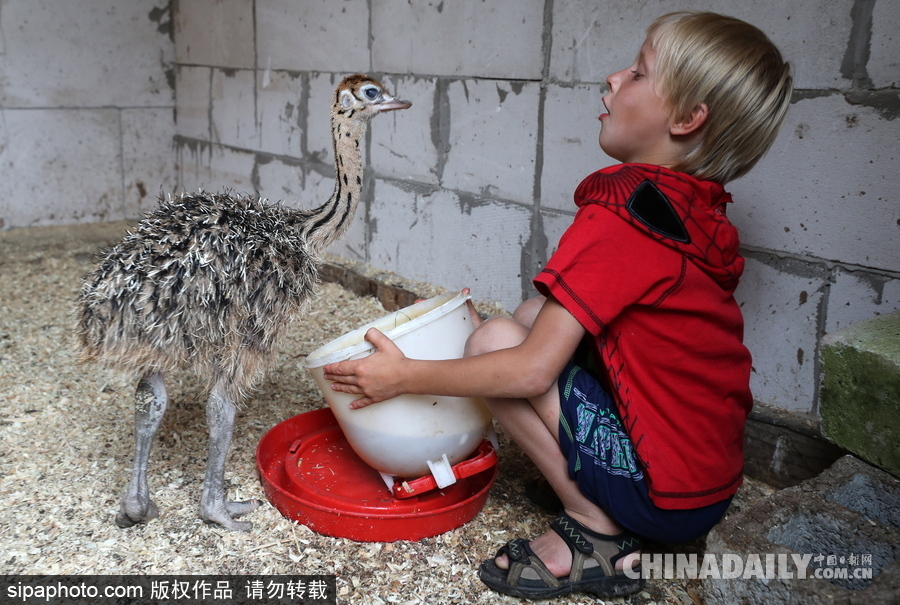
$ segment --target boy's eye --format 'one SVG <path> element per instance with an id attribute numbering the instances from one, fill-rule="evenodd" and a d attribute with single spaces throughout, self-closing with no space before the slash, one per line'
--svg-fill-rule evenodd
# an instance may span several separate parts
<path id="1" fill-rule="evenodd" d="M 639 79 L 644 76 L 641 74 L 636 70 L 631 70 L 632 75 L 635 80 Z"/>

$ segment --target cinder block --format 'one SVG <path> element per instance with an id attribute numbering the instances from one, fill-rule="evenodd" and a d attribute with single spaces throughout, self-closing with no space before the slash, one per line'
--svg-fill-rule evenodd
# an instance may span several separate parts
<path id="1" fill-rule="evenodd" d="M 315 160 L 321 162 L 324 168 L 328 170 L 333 170 L 334 160 L 330 119 L 330 112 L 336 87 L 343 77 L 341 74 L 310 74 L 309 79 L 309 91 L 307 121 L 307 160 Z"/>
<path id="2" fill-rule="evenodd" d="M 255 103 L 255 73 L 251 70 L 226 70 L 214 69 L 212 74 L 211 95 L 212 99 L 210 113 L 212 142 L 248 150 L 256 150 L 259 146 L 259 136 L 256 126 Z"/>
<path id="3" fill-rule="evenodd" d="M 540 0 L 518 0 L 514 6 L 502 2 L 372 3 L 373 64 L 376 69 L 385 72 L 532 80 L 540 79 L 543 65 L 541 38 L 544 25 L 544 2 Z"/>
<path id="4" fill-rule="evenodd" d="M 511 310 L 521 301 L 521 268 L 522 242 L 520 234 L 528 232 L 532 212 L 523 207 L 486 200 L 462 197 L 450 191 L 401 186 L 393 181 L 376 180 L 373 202 L 369 211 L 369 219 L 376 233 L 369 246 L 369 263 L 407 277 L 455 289 L 469 286 L 477 299 L 498 301 Z"/>
<path id="5" fill-rule="evenodd" d="M 607 75 L 628 67 L 634 60 L 645 37 L 645 30 L 656 17 L 671 11 L 689 9 L 707 9 L 746 20 L 760 28 L 772 39 L 795 68 L 797 89 L 837 89 L 847 84 L 841 73 L 842 52 L 834 52 L 834 48 L 846 48 L 851 32 L 850 10 L 852 3 L 847 0 L 827 3 L 793 3 L 789 5 L 772 0 L 749 3 L 743 0 L 720 0 L 703 6 L 688 2 L 554 2 L 551 66 L 551 79 L 563 82 L 604 82 Z M 818 33 L 815 37 L 797 36 L 800 31 Z"/>
<path id="6" fill-rule="evenodd" d="M 863 321 L 878 315 L 884 315 L 900 310 L 900 279 L 890 277 L 885 274 L 857 270 L 851 272 L 838 266 L 834 271 L 833 282 L 829 289 L 827 316 L 825 331 L 831 333 L 855 323 Z"/>
<path id="7" fill-rule="evenodd" d="M 0 224 L 5 228 L 116 220 L 123 220 L 119 111 L 114 109 L 37 110 L 4 110 L 0 122 L 0 177 L 5 187 L 4 195 L 0 197 Z"/>
<path id="8" fill-rule="evenodd" d="M 895 603 L 900 590 L 900 481 L 893 477 L 848 455 L 815 478 L 757 501 L 748 509 L 732 515 L 713 529 L 707 537 L 706 552 L 721 559 L 725 555 L 735 555 L 744 559 L 757 554 L 762 560 L 769 554 L 777 562 L 779 555 L 789 564 L 776 570 L 778 578 L 703 578 L 704 603 L 708 605 L 732 605 L 736 603 L 774 603 L 794 605 L 884 605 Z M 806 560 L 807 567 L 795 565 L 795 556 Z"/>
<path id="9" fill-rule="evenodd" d="M 371 149 L 370 164 L 379 176 L 407 180 L 437 186 L 441 175 L 441 159 L 447 151 L 445 139 L 449 130 L 449 105 L 446 96 L 446 83 L 434 78 L 390 77 L 382 81 L 394 95 L 412 102 L 412 107 L 405 110 L 383 115 L 372 121 L 370 128 Z"/>
<path id="10" fill-rule="evenodd" d="M 310 191 L 306 189 L 310 185 L 308 171 L 299 163 L 285 163 L 279 159 L 265 157 L 257 159 L 253 180 L 254 185 L 262 197 L 272 200 L 283 200 L 286 204 L 299 208 L 311 208 L 327 200 L 327 194 L 323 197 L 319 196 L 314 189 Z M 330 193 L 333 187 L 330 183 L 326 193 Z"/>
<path id="11" fill-rule="evenodd" d="M 535 83 L 517 83 L 481 80 L 465 80 L 451 83 L 448 89 L 450 119 L 449 150 L 441 184 L 449 189 L 516 201 L 529 204 L 533 202 L 537 144 L 539 85 Z"/>
<path id="12" fill-rule="evenodd" d="M 133 218 L 156 207 L 160 193 L 173 191 L 177 186 L 177 181 L 173 148 L 173 140 L 175 125 L 172 116 L 173 112 L 171 108 L 163 109 L 126 109 L 121 111 L 122 129 L 122 148 L 125 191 L 125 218 Z"/>
<path id="13" fill-rule="evenodd" d="M 835 444 L 900 477 L 900 313 L 894 313 L 852 325 L 822 339 L 822 362 L 823 380 L 820 410 L 823 434 Z"/>
<path id="14" fill-rule="evenodd" d="M 302 145 L 308 117 L 307 96 L 302 77 L 298 73 L 272 70 L 261 70 L 257 76 L 257 126 L 259 134 L 259 149 L 264 152 L 281 156 L 300 157 L 302 153 Z M 327 112 L 311 118 L 325 121 L 329 120 Z"/>
<path id="15" fill-rule="evenodd" d="M 728 185 L 736 202 L 728 209 L 729 217 L 739 228 L 743 244 L 766 249 L 788 251 L 793 254 L 829 259 L 887 271 L 897 271 L 897 252 L 900 248 L 900 231 L 897 227 L 896 179 L 887 176 L 885 166 L 897 166 L 900 120 L 886 120 L 872 107 L 849 104 L 841 94 L 801 100 L 791 105 L 784 125 L 771 150 L 748 175 Z M 787 191 L 791 200 L 786 203 Z"/>
<path id="16" fill-rule="evenodd" d="M 60 108 L 121 106 L 140 107 L 172 105 L 174 91 L 168 80 L 168 70 L 175 52 L 167 28 L 165 3 L 159 1 L 127 3 L 116 0 L 97 0 L 89 2 L 54 2 L 50 0 L 10 0 L 0 3 L 0 20 L 3 24 L 0 51 L 3 58 L 3 74 L 0 80 L 0 107 L 43 107 Z"/>
<path id="17" fill-rule="evenodd" d="M 235 68 L 254 68 L 254 18 L 253 11 L 254 3 L 249 3 L 244 0 L 194 0 L 177 4 L 177 10 L 173 9 L 175 20 L 175 33 L 176 55 L 178 63 Z"/>
<path id="18" fill-rule="evenodd" d="M 211 192 L 220 192 L 226 189 L 231 189 L 240 194 L 246 193 L 256 195 L 255 186 L 251 178 L 255 171 L 256 154 L 238 151 L 214 145 L 190 143 L 176 146 L 179 175 L 179 191 L 195 191 L 201 188 Z"/>
<path id="19" fill-rule="evenodd" d="M 177 119 L 175 125 L 177 134 L 184 137 L 205 141 L 209 141 L 210 133 L 209 111 L 211 102 L 210 93 L 211 69 L 207 67 L 179 66 L 176 71 L 176 85 L 178 92 L 175 107 Z"/>
<path id="20" fill-rule="evenodd" d="M 636 3 L 609 2 L 556 2 L 553 6 L 552 44 L 550 66 L 550 76 L 552 80 L 563 82 L 590 82 L 604 84 L 607 76 L 632 64 L 645 37 L 645 29 L 657 15 L 645 13 L 644 5 Z"/>
<path id="21" fill-rule="evenodd" d="M 812 411 L 815 398 L 816 354 L 819 335 L 819 310 L 828 276 L 825 267 L 793 259 L 781 259 L 770 255 L 747 253 L 744 273 L 735 295 L 744 315 L 745 325 L 744 342 L 753 355 L 753 371 L 751 375 L 751 387 L 755 399 L 791 412 L 806 413 Z"/>
<path id="22" fill-rule="evenodd" d="M 890 2 L 876 2 L 873 7 L 871 40 L 869 48 L 869 57 L 866 67 L 874 88 L 900 87 L 900 36 L 895 35 L 900 28 L 900 12 L 895 4 Z"/>
<path id="23" fill-rule="evenodd" d="M 306 0 L 299 2 L 292 0 L 271 0 L 255 3 L 257 32 L 256 36 L 259 67 L 283 70 L 346 73 L 364 71 L 369 68 L 369 4 L 368 0 L 345 0 L 338 2 L 331 0 Z"/>
<path id="24" fill-rule="evenodd" d="M 600 149 L 598 139 L 601 125 L 597 118 L 604 111 L 601 98 L 606 86 L 598 84 L 582 84 L 566 87 L 552 85 L 547 88 L 544 111 L 543 168 L 541 176 L 541 207 L 572 212 L 576 210 L 573 199 L 574 192 L 581 180 L 603 167 L 618 163 Z"/>

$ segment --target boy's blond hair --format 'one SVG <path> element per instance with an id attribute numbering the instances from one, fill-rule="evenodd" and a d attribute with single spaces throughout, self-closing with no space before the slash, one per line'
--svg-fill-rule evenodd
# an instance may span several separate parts
<path id="1" fill-rule="evenodd" d="M 657 19 L 647 30 L 648 39 L 657 53 L 658 93 L 669 104 L 676 118 L 686 117 L 703 102 L 708 106 L 708 116 L 701 129 L 700 143 L 674 168 L 700 178 L 725 183 L 743 175 L 751 169 L 773 143 L 789 106 L 793 84 L 789 65 L 766 35 L 756 27 L 737 19 L 712 13 L 686 11 L 668 14 Z"/>

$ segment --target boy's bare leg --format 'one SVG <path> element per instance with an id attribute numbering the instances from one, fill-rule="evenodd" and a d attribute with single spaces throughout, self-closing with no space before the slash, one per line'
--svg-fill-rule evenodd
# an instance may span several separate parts
<path id="1" fill-rule="evenodd" d="M 623 529 L 598 506 L 583 496 L 577 484 L 568 477 L 567 462 L 559 448 L 558 427 L 560 408 L 558 389 L 554 386 L 548 393 L 534 399 L 485 399 L 487 406 L 513 440 L 518 444 L 534 463 L 560 498 L 567 514 L 590 529 L 608 535 L 618 534 Z M 466 354 L 472 355 L 518 345 L 528 335 L 528 328 L 517 321 L 506 318 L 494 318 L 485 322 L 467 343 Z M 559 535 L 551 530 L 531 542 L 531 548 L 557 578 L 567 575 L 571 571 L 572 558 L 571 551 Z M 641 556 L 638 551 L 617 562 L 616 569 L 629 565 Z M 499 568 L 508 569 L 508 561 L 503 554 L 495 561 Z M 525 305 L 539 304 L 528 301 Z"/>
<path id="2" fill-rule="evenodd" d="M 546 299 L 544 296 L 536 296 L 524 302 L 518 306 L 513 315 L 515 320 L 527 328 L 531 328 Z"/>

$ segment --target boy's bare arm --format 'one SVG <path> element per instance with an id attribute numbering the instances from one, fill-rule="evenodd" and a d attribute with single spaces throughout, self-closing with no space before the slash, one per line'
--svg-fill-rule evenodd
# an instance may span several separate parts
<path id="1" fill-rule="evenodd" d="M 358 409 L 405 393 L 506 398 L 527 398 L 544 394 L 555 385 L 558 376 L 585 334 L 584 328 L 566 309 L 551 298 L 543 306 L 525 340 L 517 346 L 463 359 L 429 361 L 408 359 L 386 336 L 376 330 L 370 330 L 365 338 L 377 348 L 373 354 L 360 360 L 330 364 L 325 367 L 325 379 L 333 381 L 332 389 L 362 396 L 350 406 Z"/>

